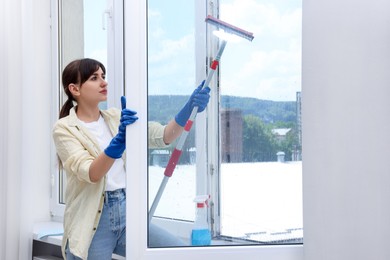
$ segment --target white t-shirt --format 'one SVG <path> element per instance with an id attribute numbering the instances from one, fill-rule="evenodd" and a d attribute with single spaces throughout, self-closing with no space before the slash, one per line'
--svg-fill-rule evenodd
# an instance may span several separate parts
<path id="1" fill-rule="evenodd" d="M 126 174 L 124 166 L 124 162 L 122 158 L 118 158 L 120 159 L 116 159 L 114 163 L 110 169 L 107 174 L 106 191 L 112 191 L 118 189 L 125 188 L 126 182 L 126 178 L 125 174 Z M 87 123 L 80 120 L 81 123 L 94 135 L 98 142 L 102 151 L 108 146 L 111 141 L 113 137 L 109 129 L 102 116 L 101 115 L 97 121 Z"/>

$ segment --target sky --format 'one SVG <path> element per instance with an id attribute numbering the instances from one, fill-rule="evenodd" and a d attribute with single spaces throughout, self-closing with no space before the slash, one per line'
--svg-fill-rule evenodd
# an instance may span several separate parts
<path id="1" fill-rule="evenodd" d="M 255 37 L 252 42 L 244 40 L 237 43 L 228 43 L 221 59 L 221 94 L 250 97 L 255 97 L 261 99 L 281 101 L 295 101 L 296 92 L 301 90 L 301 23 L 302 17 L 301 0 L 284 1 L 280 0 L 220 0 L 220 19 L 248 31 L 253 32 Z M 194 44 L 194 6 L 184 4 L 179 0 L 169 0 L 163 1 L 149 0 L 149 94 L 189 94 L 195 83 Z"/>

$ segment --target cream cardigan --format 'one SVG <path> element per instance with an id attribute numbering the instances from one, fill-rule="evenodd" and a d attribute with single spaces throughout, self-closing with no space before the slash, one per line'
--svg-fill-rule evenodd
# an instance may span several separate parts
<path id="1" fill-rule="evenodd" d="M 83 259 L 87 259 L 89 247 L 99 222 L 103 206 L 105 190 L 106 177 L 95 183 L 91 182 L 89 178 L 89 168 L 93 160 L 102 152 L 94 136 L 79 122 L 74 107 L 70 112 L 69 116 L 59 119 L 55 124 L 53 128 L 53 137 L 57 152 L 67 176 L 67 184 L 65 200 L 66 205 L 64 217 L 64 231 L 62 245 L 62 251 L 64 259 L 66 259 L 64 251 L 68 240 L 70 250 L 73 254 Z M 164 126 L 156 122 L 149 122 L 148 127 L 148 141 L 150 147 L 167 147 L 163 141 Z M 106 110 L 102 110 L 101 113 L 113 136 L 117 135 L 120 117 L 120 110 L 114 108 Z M 122 158 L 126 158 L 124 153 Z"/>

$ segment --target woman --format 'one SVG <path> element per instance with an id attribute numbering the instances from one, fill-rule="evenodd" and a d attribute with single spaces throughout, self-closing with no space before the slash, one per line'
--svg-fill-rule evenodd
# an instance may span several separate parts
<path id="1" fill-rule="evenodd" d="M 53 130 L 53 136 L 58 156 L 67 175 L 66 206 L 64 217 L 64 232 L 62 246 L 63 255 L 65 259 L 111 259 L 112 253 L 125 256 L 126 230 L 125 206 L 126 202 L 125 168 L 124 155 L 126 140 L 126 127 L 136 122 L 138 118 L 135 111 L 126 108 L 126 99 L 122 97 L 122 111 L 114 108 L 106 110 L 100 110 L 98 104 L 107 99 L 107 83 L 105 79 L 106 70 L 103 64 L 93 59 L 78 59 L 67 65 L 62 74 L 62 83 L 66 94 L 68 98 L 60 112 L 60 118 L 55 124 Z M 155 122 L 148 125 L 149 144 L 156 147 L 164 147 L 180 136 L 193 108 L 197 105 L 199 113 L 203 111 L 208 104 L 210 88 L 206 87 L 202 88 L 203 82 L 193 93 L 185 105 L 179 112 L 165 127 Z M 173 243 L 176 239 L 153 226 L 150 231 L 162 241 Z M 157 239 L 155 244 L 160 244 Z"/>

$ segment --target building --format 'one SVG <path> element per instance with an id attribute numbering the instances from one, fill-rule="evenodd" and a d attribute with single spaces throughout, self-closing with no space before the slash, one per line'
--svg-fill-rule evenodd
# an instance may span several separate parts
<path id="1" fill-rule="evenodd" d="M 272 129 L 272 132 L 276 139 L 279 143 L 285 140 L 286 139 L 286 135 L 291 131 L 291 128 L 275 128 L 277 129 Z"/>
<path id="2" fill-rule="evenodd" d="M 243 144 L 242 140 L 243 132 L 243 124 L 242 111 L 239 109 L 225 109 L 221 111 L 221 144 L 222 162 L 242 162 L 243 154 Z"/>

